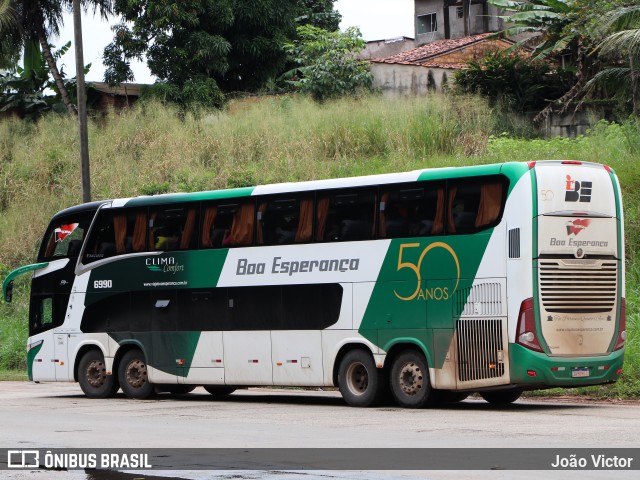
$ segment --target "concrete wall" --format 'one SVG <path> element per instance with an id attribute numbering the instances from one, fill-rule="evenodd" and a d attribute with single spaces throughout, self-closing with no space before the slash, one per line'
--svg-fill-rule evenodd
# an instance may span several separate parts
<path id="1" fill-rule="evenodd" d="M 373 87 L 381 90 L 384 96 L 393 97 L 408 95 L 425 95 L 430 92 L 442 92 L 443 88 L 449 81 L 453 81 L 453 71 L 448 69 L 421 67 L 422 66 L 376 63 L 371 63 L 371 71 L 374 77 L 373 83 Z"/>
<path id="2" fill-rule="evenodd" d="M 415 40 L 402 37 L 404 38 L 396 39 L 373 41 L 367 42 L 365 49 L 358 55 L 358 58 L 365 59 L 383 58 L 395 55 L 412 49 L 416 47 Z"/>
<path id="3" fill-rule="evenodd" d="M 606 112 L 602 109 L 593 108 L 588 110 L 575 112 L 571 111 L 563 114 L 555 113 L 550 114 L 545 121 L 543 121 L 540 127 L 545 135 L 551 138 L 559 136 L 561 137 L 574 138 L 580 135 L 585 135 L 588 129 L 599 120 L 606 117 Z"/>

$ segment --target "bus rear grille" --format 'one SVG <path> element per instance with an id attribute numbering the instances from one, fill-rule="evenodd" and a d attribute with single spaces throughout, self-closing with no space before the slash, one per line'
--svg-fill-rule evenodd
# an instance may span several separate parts
<path id="1" fill-rule="evenodd" d="M 458 354 L 457 358 L 458 376 L 459 381 L 470 381 L 497 378 L 505 374 L 503 359 L 503 333 L 502 320 L 494 319 L 460 319 L 457 323 L 457 344 Z"/>
<path id="2" fill-rule="evenodd" d="M 617 261 L 546 260 L 546 259 L 539 262 L 540 291 L 542 303 L 546 311 L 552 313 L 597 313 L 608 312 L 614 309 L 616 301 L 617 287 Z"/>

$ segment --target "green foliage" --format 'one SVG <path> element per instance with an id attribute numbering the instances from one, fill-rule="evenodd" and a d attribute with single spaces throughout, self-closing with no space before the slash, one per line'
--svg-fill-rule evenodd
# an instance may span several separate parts
<path id="1" fill-rule="evenodd" d="M 350 27 L 344 32 L 330 32 L 311 25 L 305 25 L 297 28 L 299 40 L 292 44 L 287 44 L 287 51 L 300 67 L 294 72 L 289 72 L 295 76 L 289 81 L 303 92 L 311 94 L 315 99 L 321 101 L 346 95 L 357 94 L 370 89 L 373 77 L 369 70 L 368 62 L 357 59 L 356 55 L 366 46 L 357 27 Z"/>
<path id="2" fill-rule="evenodd" d="M 282 45 L 295 34 L 295 19 L 300 10 L 297 0 L 189 0 L 177 2 L 162 0 L 147 0 L 139 3 L 126 0 L 115 0 L 115 12 L 121 15 L 123 22 L 114 27 L 115 37 L 113 42 L 106 47 L 103 58 L 107 69 L 104 79 L 113 85 L 133 78 L 129 63 L 131 59 L 146 56 L 150 72 L 171 88 L 169 98 L 183 104 L 196 101 L 205 107 L 219 107 L 219 94 L 214 82 L 224 91 L 256 91 L 281 71 L 287 60 Z"/>
<path id="3" fill-rule="evenodd" d="M 604 91 L 611 96 L 616 96 L 631 104 L 631 108 L 636 116 L 640 116 L 640 5 L 632 5 L 615 8 L 605 15 L 602 29 L 606 36 L 597 47 L 600 59 L 606 62 L 606 67 L 597 73 L 586 85 L 587 89 L 604 86 Z"/>
<path id="4" fill-rule="evenodd" d="M 14 72 L 0 74 L 0 112 L 12 111 L 20 116 L 34 120 L 38 118 L 45 112 L 51 109 L 60 112 L 64 112 L 65 108 L 61 101 L 57 85 L 51 76 L 48 66 L 38 43 L 31 42 L 24 47 L 23 68 L 17 65 Z M 76 86 L 75 78 L 67 80 L 63 68 L 60 73 L 63 83 L 68 90 L 75 93 Z M 71 43 L 69 42 L 56 51 L 52 49 L 52 56 L 57 62 L 70 48 Z M 55 96 L 45 94 L 48 89 L 57 92 Z M 90 65 L 86 65 L 85 74 L 89 71 Z"/>
<path id="5" fill-rule="evenodd" d="M 457 71 L 455 75 L 456 87 L 466 93 L 478 93 L 489 97 L 494 105 L 500 100 L 502 106 L 509 106 L 511 111 L 523 113 L 542 110 L 551 101 L 558 99 L 570 88 L 574 80 L 573 72 L 563 70 L 552 70 L 548 63 L 533 61 L 503 52 L 494 52 L 477 61 L 469 61 L 467 69 Z"/>
<path id="6" fill-rule="evenodd" d="M 640 90 L 637 53 L 640 43 L 637 31 L 640 14 L 637 5 L 628 6 L 630 0 L 532 0 L 524 1 L 502 0 L 488 0 L 492 4 L 506 10 L 507 15 L 502 17 L 510 26 L 501 32 L 499 36 L 512 36 L 525 33 L 534 34 L 534 41 L 527 35 L 507 51 L 511 51 L 525 44 L 535 44 L 531 57 L 537 60 L 545 59 L 556 63 L 568 61 L 573 64 L 576 71 L 576 80 L 558 100 L 557 106 L 565 110 L 571 103 L 590 98 L 606 98 L 629 99 L 635 114 L 640 115 Z M 636 44 L 636 61 L 626 53 L 626 46 Z M 549 103 L 542 113 L 546 115 L 555 104 Z M 636 29 L 623 32 L 619 30 L 630 26 Z M 594 56 L 594 50 L 598 47 L 602 54 Z"/>
<path id="7" fill-rule="evenodd" d="M 328 31 L 337 31 L 342 17 L 338 12 L 334 10 L 334 6 L 335 0 L 301 0 L 298 2 L 300 12 L 296 20 L 299 25 L 305 25 L 309 24 Z"/>
<path id="8" fill-rule="evenodd" d="M 524 1 L 502 0 L 489 0 L 490 4 L 504 9 L 510 14 L 501 17 L 511 25 L 501 33 L 506 36 L 513 36 L 525 33 L 541 34 L 543 40 L 537 44 L 533 51 L 532 56 L 535 60 L 543 60 L 552 53 L 561 52 L 569 48 L 575 48 L 577 41 L 583 32 L 576 28 L 572 28 L 576 19 L 576 11 L 575 2 L 571 0 L 530 0 Z M 527 39 L 516 44 L 516 48 L 529 40 Z"/>
<path id="9" fill-rule="evenodd" d="M 163 82 L 156 82 L 153 86 L 143 87 L 142 94 L 142 99 L 153 99 L 177 104 L 190 111 L 197 112 L 201 107 L 214 108 L 220 108 L 224 103 L 225 98 L 214 79 L 206 77 L 197 77 L 186 81 L 181 88 L 175 84 Z"/>

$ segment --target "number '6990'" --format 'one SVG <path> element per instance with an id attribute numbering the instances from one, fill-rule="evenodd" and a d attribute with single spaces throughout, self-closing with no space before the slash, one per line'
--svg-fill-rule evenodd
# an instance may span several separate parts
<path id="1" fill-rule="evenodd" d="M 94 288 L 97 289 L 105 289 L 112 288 L 112 280 L 95 280 L 94 283 Z"/>

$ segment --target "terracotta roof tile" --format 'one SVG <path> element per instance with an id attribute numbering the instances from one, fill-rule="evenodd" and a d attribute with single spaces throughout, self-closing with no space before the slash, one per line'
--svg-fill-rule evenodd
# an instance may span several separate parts
<path id="1" fill-rule="evenodd" d="M 371 62 L 382 63 L 414 65 L 424 66 L 426 60 L 443 54 L 484 40 L 493 33 L 482 34 L 464 37 L 456 39 L 450 39 L 440 40 L 429 43 L 408 51 L 384 58 L 372 59 Z"/>

